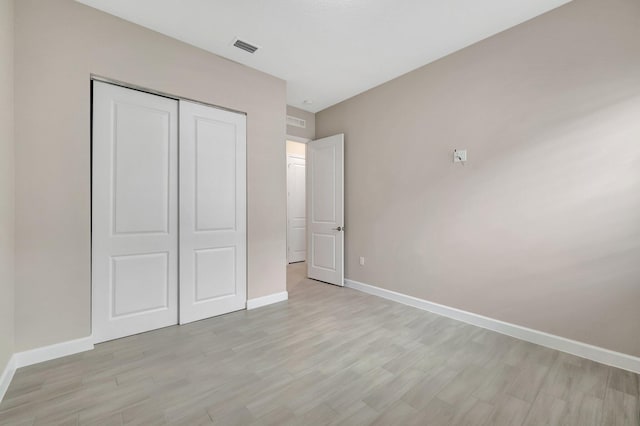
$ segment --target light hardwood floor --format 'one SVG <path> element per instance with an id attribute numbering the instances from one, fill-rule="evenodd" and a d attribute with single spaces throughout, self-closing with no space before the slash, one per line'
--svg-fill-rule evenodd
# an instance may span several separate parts
<path id="1" fill-rule="evenodd" d="M 118 425 L 122 424 L 321 425 L 327 424 L 374 425 L 638 425 L 638 375 L 592 362 L 358 292 L 304 279 L 304 263 L 290 266 L 289 301 L 251 311 L 243 311 L 183 326 L 176 326 L 97 345 L 95 350 L 18 370 L 0 409 L 0 425 L 67 424 Z"/>

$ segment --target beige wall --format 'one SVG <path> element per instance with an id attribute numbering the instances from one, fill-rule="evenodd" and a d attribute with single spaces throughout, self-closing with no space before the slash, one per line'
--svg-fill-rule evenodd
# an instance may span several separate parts
<path id="1" fill-rule="evenodd" d="M 14 4 L 13 0 L 0 0 L 0 151 L 0 376 L 4 370 L 13 352 L 14 346 L 14 146 L 13 123 L 13 55 L 14 40 L 13 29 L 14 25 L 13 10 Z"/>
<path id="2" fill-rule="evenodd" d="M 311 139 L 315 139 L 315 114 L 289 105 L 287 105 L 287 115 L 289 115 L 306 120 L 306 128 L 301 128 L 287 125 L 286 130 L 288 135 L 302 138 Z"/>
<path id="3" fill-rule="evenodd" d="M 640 357 L 640 104 L 640 3 L 636 0 L 577 0 L 567 5 L 316 114 L 318 138 L 341 132 L 346 133 L 346 276 L 351 279 Z M 468 148 L 469 162 L 464 166 L 451 163 L 454 148 Z M 358 256 L 366 256 L 366 266 L 359 266 Z"/>
<path id="4" fill-rule="evenodd" d="M 90 335 L 90 73 L 247 112 L 248 135 L 248 298 L 254 298 L 286 290 L 285 269 L 286 262 L 285 163 L 282 146 L 285 135 L 286 86 L 284 81 L 219 57 L 69 0 L 20 0 L 16 5 L 16 246 L 16 344 L 18 351 Z"/>
<path id="5" fill-rule="evenodd" d="M 298 142 L 287 140 L 286 143 L 286 153 L 289 154 L 305 157 L 306 153 L 306 144 Z"/>

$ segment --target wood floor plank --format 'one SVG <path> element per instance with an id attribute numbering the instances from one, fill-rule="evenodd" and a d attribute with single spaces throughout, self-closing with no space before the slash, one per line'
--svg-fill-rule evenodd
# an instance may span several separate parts
<path id="1" fill-rule="evenodd" d="M 95 350 L 19 369 L 0 406 L 0 425 L 161 425 L 375 425 L 533 425 L 550 424 L 583 426 L 638 425 L 638 379 L 637 375 L 352 290 L 304 279 L 304 263 L 290 265 L 289 301 L 250 311 L 241 311 L 182 326 L 174 326 L 97 345 Z"/>
<path id="2" fill-rule="evenodd" d="M 523 425 L 531 426 L 546 425 L 561 425 L 562 419 L 565 417 L 567 408 L 567 403 L 564 401 L 541 391 L 537 396 Z"/>
<path id="3" fill-rule="evenodd" d="M 389 381 L 380 384 L 371 389 L 363 395 L 362 401 L 379 412 L 383 411 L 402 397 L 407 391 L 418 383 L 425 376 L 422 371 L 414 369 L 407 369 Z"/>
<path id="4" fill-rule="evenodd" d="M 490 403 L 471 397 L 455 406 L 454 405 L 455 413 L 451 421 L 451 426 L 482 426 L 487 422 L 494 408 Z"/>
<path id="5" fill-rule="evenodd" d="M 374 426 L 385 426 L 395 424 L 409 425 L 414 424 L 419 424 L 420 421 L 419 416 L 421 414 L 412 407 L 400 400 L 393 404 L 375 419 L 371 424 Z"/>
<path id="6" fill-rule="evenodd" d="M 616 390 L 634 396 L 640 395 L 639 383 L 639 379 L 637 374 L 632 373 L 628 371 L 617 369 L 611 369 L 610 373 L 609 382 L 609 387 Z"/>
<path id="7" fill-rule="evenodd" d="M 454 406 L 458 405 L 469 399 L 472 395 L 482 384 L 486 379 L 488 371 L 474 365 L 470 365 L 454 377 L 438 394 L 438 398 Z"/>
<path id="8" fill-rule="evenodd" d="M 636 396 L 608 387 L 603 406 L 602 419 L 601 426 L 611 426 L 634 425 L 640 424 L 640 405 Z"/>
<path id="9" fill-rule="evenodd" d="M 506 395 L 502 395 L 493 406 L 492 413 L 485 423 L 486 426 L 501 426 L 522 425 L 524 422 L 531 408 L 531 404 L 522 400 Z"/>
<path id="10" fill-rule="evenodd" d="M 402 395 L 402 400 L 414 408 L 420 410 L 429 403 L 432 399 L 455 379 L 459 373 L 444 367 L 436 371 L 435 371 L 423 378 L 415 385 Z"/>
<path id="11" fill-rule="evenodd" d="M 582 394 L 577 392 L 569 398 L 568 397 L 566 414 L 563 420 L 563 424 L 575 424 L 587 426 L 599 426 L 602 418 L 604 401 L 602 399 L 589 395 Z"/>

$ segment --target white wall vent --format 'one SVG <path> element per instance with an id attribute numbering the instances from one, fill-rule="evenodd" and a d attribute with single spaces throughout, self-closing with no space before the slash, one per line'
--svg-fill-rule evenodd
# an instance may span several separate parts
<path id="1" fill-rule="evenodd" d="M 252 54 L 256 52 L 259 48 L 259 46 L 253 44 L 242 40 L 238 38 L 235 38 L 233 42 L 233 46 L 250 53 Z"/>
<path id="2" fill-rule="evenodd" d="M 296 117 L 287 115 L 287 125 L 288 125 L 301 128 L 306 128 L 306 120 Z"/>

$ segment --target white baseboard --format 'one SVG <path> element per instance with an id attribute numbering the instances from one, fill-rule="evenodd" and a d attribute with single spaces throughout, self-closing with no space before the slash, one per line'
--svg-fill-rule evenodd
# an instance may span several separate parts
<path id="1" fill-rule="evenodd" d="M 90 350 L 94 348 L 93 337 L 89 336 L 84 338 L 69 341 L 16 353 L 12 355 L 0 377 L 0 401 L 2 401 L 6 392 L 17 369 L 23 367 Z"/>
<path id="2" fill-rule="evenodd" d="M 16 369 L 15 364 L 15 356 L 12 356 L 8 361 L 6 366 L 4 370 L 0 376 L 0 403 L 3 399 L 5 394 L 8 389 Z"/>
<path id="3" fill-rule="evenodd" d="M 252 299 L 247 300 L 247 310 L 250 310 L 265 306 L 276 303 L 288 300 L 288 291 L 283 291 L 285 292 L 275 293 L 270 295 Z"/>
<path id="4" fill-rule="evenodd" d="M 82 338 L 68 341 L 20 352 L 14 354 L 15 368 L 19 368 L 43 362 L 93 349 L 94 345 L 92 336 Z"/>
<path id="5" fill-rule="evenodd" d="M 513 337 L 601 363 L 640 374 L 640 358 L 584 343 L 532 329 L 494 319 L 403 294 L 352 280 L 345 279 L 345 286 L 363 292 L 447 317 Z"/>

